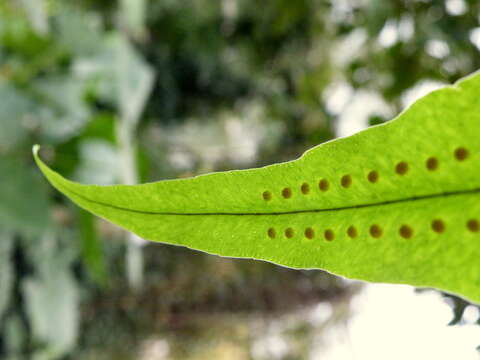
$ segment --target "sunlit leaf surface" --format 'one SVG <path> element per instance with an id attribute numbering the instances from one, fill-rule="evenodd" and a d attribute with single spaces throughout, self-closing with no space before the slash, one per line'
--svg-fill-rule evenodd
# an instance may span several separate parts
<path id="1" fill-rule="evenodd" d="M 406 283 L 418 286 L 430 286 L 456 293 L 475 301 L 480 301 L 480 182 L 478 167 L 480 159 L 480 105 L 478 101 L 480 90 L 480 74 L 465 78 L 457 84 L 432 93 L 418 101 L 394 120 L 351 136 L 323 144 L 308 151 L 298 160 L 257 169 L 209 174 L 189 179 L 163 181 L 135 186 L 110 186 L 84 185 L 69 181 L 47 167 L 34 152 L 37 163 L 51 183 L 80 206 L 149 240 L 185 246 L 224 256 L 260 259 L 295 268 L 318 268 L 351 278 L 380 282 Z"/>

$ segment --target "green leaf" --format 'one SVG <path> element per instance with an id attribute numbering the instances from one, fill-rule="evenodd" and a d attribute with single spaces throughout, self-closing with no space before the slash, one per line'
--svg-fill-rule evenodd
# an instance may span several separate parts
<path id="1" fill-rule="evenodd" d="M 98 14 L 91 12 L 82 11 L 78 6 L 73 5 L 73 3 L 62 2 L 57 4 L 56 15 L 54 19 L 58 27 L 57 34 L 59 43 L 72 54 L 77 56 L 87 56 L 96 52 L 102 47 L 102 34 L 101 21 Z"/>
<path id="2" fill-rule="evenodd" d="M 63 141 L 76 135 L 82 129 L 86 126 L 90 116 L 90 110 L 84 99 L 85 90 L 86 86 L 80 78 L 61 76 L 51 77 L 37 80 L 32 86 L 34 92 L 40 105 L 37 115 L 40 119 L 41 132 L 52 141 Z"/>
<path id="3" fill-rule="evenodd" d="M 82 207 L 147 239 L 183 246 L 225 256 L 260 259 L 295 268 L 320 268 L 346 277 L 378 282 L 404 283 L 438 288 L 461 295 L 475 301 L 480 301 L 480 181 L 479 172 L 480 150 L 480 73 L 461 80 L 454 86 L 435 91 L 418 101 L 394 120 L 348 137 L 329 142 L 309 150 L 298 160 L 257 169 L 216 173 L 188 179 L 172 180 L 133 186 L 123 185 L 108 186 L 84 185 L 69 181 L 47 167 L 37 156 L 38 148 L 34 149 L 36 161 L 52 185 Z"/>
<path id="4" fill-rule="evenodd" d="M 39 239 L 36 251 L 36 274 L 23 281 L 21 289 L 25 300 L 26 310 L 30 323 L 33 336 L 39 343 L 43 343 L 45 347 L 41 349 L 41 353 L 48 359 L 56 359 L 69 352 L 75 345 L 77 340 L 79 327 L 79 304 L 80 296 L 76 282 L 70 269 L 72 264 L 72 257 L 69 250 L 55 251 L 55 246 L 50 246 L 56 242 L 54 234 L 46 234 L 43 239 Z"/>
<path id="5" fill-rule="evenodd" d="M 1 124 L 0 139 L 0 152 L 6 152 L 11 150 L 14 148 L 26 138 L 27 134 L 25 124 L 33 110 L 33 102 L 19 91 L 9 84 L 3 81 L 0 81 L 0 97 L 2 100 L 0 103 L 0 120 Z"/>
<path id="6" fill-rule="evenodd" d="M 41 234 L 53 225 L 49 210 L 49 202 L 46 189 L 41 179 L 33 170 L 21 162 L 24 160 L 18 157 L 11 156 L 9 157 L 0 157 L 0 227 L 2 230 L 19 231 L 23 234 Z"/>
<path id="7" fill-rule="evenodd" d="M 129 122 L 129 126 L 135 127 L 138 122 L 143 109 L 152 89 L 154 77 L 154 70 L 142 58 L 137 50 L 131 45 L 126 37 L 117 34 L 113 34 L 104 38 L 102 42 L 102 47 L 93 55 L 89 57 L 76 59 L 75 66 L 77 72 L 85 79 L 93 80 L 95 84 L 94 88 L 98 96 L 104 100 L 111 102 L 118 108 L 121 118 L 125 121 Z"/>

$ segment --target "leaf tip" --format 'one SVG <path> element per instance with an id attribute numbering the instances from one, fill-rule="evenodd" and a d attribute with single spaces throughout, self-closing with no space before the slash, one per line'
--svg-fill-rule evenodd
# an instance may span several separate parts
<path id="1" fill-rule="evenodd" d="M 32 152 L 34 157 L 38 157 L 38 153 L 40 149 L 40 145 L 37 144 L 33 145 L 32 150 Z"/>

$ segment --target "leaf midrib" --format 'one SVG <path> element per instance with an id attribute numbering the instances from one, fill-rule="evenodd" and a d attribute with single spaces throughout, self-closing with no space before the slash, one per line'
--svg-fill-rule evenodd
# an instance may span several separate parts
<path id="1" fill-rule="evenodd" d="M 93 200 L 67 188 L 68 192 L 82 199 L 91 203 L 115 209 L 139 214 L 152 215 L 177 216 L 274 216 L 289 215 L 305 213 L 338 212 L 338 211 L 385 206 L 402 203 L 414 202 L 428 199 L 432 199 L 444 197 L 451 197 L 470 194 L 480 193 L 480 188 L 475 188 L 467 190 L 462 190 L 424 195 L 386 201 L 371 203 L 331 208 L 300 210 L 285 211 L 281 212 L 260 212 L 244 213 L 240 212 L 236 213 L 230 212 L 201 212 L 197 213 L 179 212 L 161 212 L 138 210 L 114 205 L 95 200 Z"/>

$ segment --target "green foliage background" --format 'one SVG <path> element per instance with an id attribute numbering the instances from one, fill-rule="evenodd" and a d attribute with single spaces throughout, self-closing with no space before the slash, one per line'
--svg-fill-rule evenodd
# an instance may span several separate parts
<path id="1" fill-rule="evenodd" d="M 331 102 L 332 94 L 341 89 L 346 101 L 366 92 L 388 103 L 388 111 L 372 111 L 365 122 L 378 123 L 403 109 L 407 91 L 425 79 L 450 83 L 480 67 L 478 48 L 480 3 L 465 0 L 463 12 L 451 8 L 445 1 L 299 1 L 273 0 L 260 7 L 254 0 L 118 1 L 0 0 L 0 237 L 0 356 L 13 359 L 89 358 L 137 358 L 140 343 L 154 332 L 187 330 L 191 351 L 180 344 L 171 351 L 184 360 L 218 333 L 204 333 L 198 313 L 226 313 L 282 312 L 311 302 L 351 296 L 353 286 L 321 273 L 294 272 L 267 264 L 226 260 L 190 254 L 187 250 L 151 245 L 146 246 L 73 207 L 44 184 L 30 157 L 33 143 L 47 144 L 45 158 L 52 167 L 71 178 L 85 182 L 99 183 L 142 182 L 234 168 L 252 167 L 295 158 L 306 149 L 337 135 L 344 110 Z M 454 322 L 460 321 L 465 303 L 456 299 Z M 222 334 L 224 322 L 216 323 Z"/>

